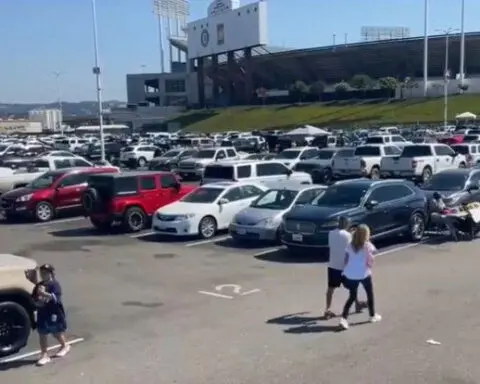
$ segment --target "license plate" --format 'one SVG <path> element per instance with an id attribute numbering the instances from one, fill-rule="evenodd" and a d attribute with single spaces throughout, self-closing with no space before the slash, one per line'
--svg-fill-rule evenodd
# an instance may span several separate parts
<path id="1" fill-rule="evenodd" d="M 303 240 L 303 236 L 300 234 L 292 234 L 292 240 L 298 242 L 302 242 Z"/>
<path id="2" fill-rule="evenodd" d="M 242 228 L 238 228 L 237 231 L 237 233 L 241 235 L 245 235 L 246 234 L 246 230 Z"/>

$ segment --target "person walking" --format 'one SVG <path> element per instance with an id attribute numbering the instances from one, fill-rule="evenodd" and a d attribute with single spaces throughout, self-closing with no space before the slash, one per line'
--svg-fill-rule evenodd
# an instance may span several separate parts
<path id="1" fill-rule="evenodd" d="M 341 328 L 345 330 L 349 328 L 348 317 L 350 309 L 357 298 L 358 287 L 361 283 L 366 292 L 367 298 L 367 304 L 371 322 L 379 322 L 382 318 L 379 314 L 375 312 L 375 306 L 372 277 L 371 273 L 374 260 L 374 254 L 376 250 L 375 246 L 370 241 L 370 228 L 363 224 L 358 226 L 352 236 L 352 241 L 346 248 L 345 261 L 343 273 L 343 284 L 349 291 L 349 296 L 344 306 L 340 323 Z"/>
<path id="2" fill-rule="evenodd" d="M 326 306 L 324 313 L 324 318 L 329 319 L 336 316 L 336 315 L 331 309 L 334 291 L 342 285 L 343 277 L 343 270 L 345 263 L 345 253 L 347 246 L 352 242 L 352 236 L 349 230 L 351 224 L 349 219 L 346 217 L 339 217 L 338 228 L 330 231 L 328 235 L 329 261 L 327 273 L 327 277 Z M 365 306 L 365 304 L 356 299 L 356 311 L 360 313 Z"/>
<path id="3" fill-rule="evenodd" d="M 41 277 L 41 282 L 36 285 L 33 292 L 33 297 L 38 306 L 37 315 L 37 329 L 39 336 L 41 355 L 36 365 L 42 366 L 52 361 L 48 354 L 48 335 L 52 334 L 57 339 L 60 344 L 60 348 L 54 356 L 60 358 L 66 356 L 70 351 L 70 347 L 66 342 L 65 333 L 67 326 L 65 310 L 62 301 L 62 290 L 60 285 L 55 276 L 55 271 L 52 265 L 48 264 L 43 264 L 39 269 Z"/>

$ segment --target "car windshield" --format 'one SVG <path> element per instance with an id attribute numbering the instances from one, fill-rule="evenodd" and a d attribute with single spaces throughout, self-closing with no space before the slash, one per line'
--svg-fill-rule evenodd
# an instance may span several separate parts
<path id="1" fill-rule="evenodd" d="M 217 188 L 205 187 L 201 187 L 183 197 L 180 201 L 190 203 L 213 203 L 225 189 Z"/>
<path id="2" fill-rule="evenodd" d="M 382 136 L 378 136 L 376 137 L 368 137 L 365 142 L 365 143 L 370 144 L 383 144 L 384 142 L 384 138 Z"/>
<path id="3" fill-rule="evenodd" d="M 423 146 L 424 145 L 411 145 L 403 148 L 403 150 L 401 154 L 401 157 L 420 157 L 431 156 L 432 154 L 431 147 L 427 145 Z"/>
<path id="4" fill-rule="evenodd" d="M 256 208 L 278 210 L 282 210 L 288 208 L 292 203 L 298 193 L 298 191 L 282 189 L 274 189 L 267 191 L 262 195 L 253 203 L 252 203 L 251 207 Z"/>
<path id="5" fill-rule="evenodd" d="M 284 151 L 283 151 L 279 154 L 278 154 L 276 158 L 279 159 L 294 159 L 298 158 L 301 152 L 300 151 L 290 150 L 286 150 Z"/>
<path id="6" fill-rule="evenodd" d="M 171 150 L 173 151 L 169 151 L 162 155 L 162 157 L 167 157 L 167 158 L 171 157 L 175 157 L 179 155 L 181 151 L 177 150 Z"/>
<path id="7" fill-rule="evenodd" d="M 37 178 L 27 185 L 27 188 L 34 189 L 43 189 L 51 187 L 57 179 L 58 180 L 63 174 L 64 173 L 54 172 L 46 172 L 46 173 Z"/>
<path id="8" fill-rule="evenodd" d="M 423 188 L 426 190 L 437 191 L 459 191 L 464 189 L 466 182 L 468 178 L 468 174 L 461 173 L 457 174 L 448 172 L 449 173 L 440 173 L 434 174 L 424 186 Z"/>
<path id="9" fill-rule="evenodd" d="M 195 157 L 197 158 L 204 159 L 210 159 L 214 158 L 216 151 L 214 150 L 200 150 Z"/>
<path id="10" fill-rule="evenodd" d="M 326 160 L 331 159 L 333 157 L 334 153 L 333 151 L 319 151 L 317 157 L 316 157 L 317 159 Z"/>
<path id="11" fill-rule="evenodd" d="M 365 185 L 334 185 L 325 190 L 326 191 L 314 200 L 312 201 L 312 205 L 320 206 L 341 207 L 354 207 L 358 206 L 365 195 L 368 189 Z"/>

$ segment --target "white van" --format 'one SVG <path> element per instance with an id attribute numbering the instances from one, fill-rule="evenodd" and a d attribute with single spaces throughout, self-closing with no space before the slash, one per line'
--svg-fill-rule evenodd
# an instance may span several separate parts
<path id="1" fill-rule="evenodd" d="M 239 181 L 266 182 L 290 180 L 305 184 L 312 184 L 312 179 L 309 173 L 301 172 L 294 172 L 281 162 L 277 161 L 262 160 L 240 161 L 224 161 L 207 165 L 203 174 L 202 184 L 224 181 Z"/>

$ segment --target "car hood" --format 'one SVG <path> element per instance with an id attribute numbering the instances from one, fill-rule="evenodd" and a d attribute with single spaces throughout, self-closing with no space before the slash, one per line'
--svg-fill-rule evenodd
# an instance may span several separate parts
<path id="1" fill-rule="evenodd" d="M 31 188 L 25 187 L 21 187 L 23 188 L 17 188 L 2 194 L 2 198 L 13 199 L 15 199 L 22 196 L 27 195 L 36 191 L 36 190 Z"/>
<path id="2" fill-rule="evenodd" d="M 263 220 L 270 218 L 272 219 L 280 215 L 289 209 L 282 210 L 264 209 L 260 208 L 248 207 L 238 213 L 235 217 L 235 222 L 239 224 L 248 225 L 254 225 Z"/>
<path id="3" fill-rule="evenodd" d="M 425 193 L 428 199 L 432 199 L 434 194 L 434 193 L 438 192 L 440 195 L 446 198 L 454 198 L 468 192 L 461 190 L 462 191 L 454 190 L 446 190 L 448 191 L 442 190 L 424 190 Z"/>
<path id="4" fill-rule="evenodd" d="M 156 213 L 164 214 L 169 215 L 176 215 L 197 213 L 201 214 L 206 210 L 211 211 L 213 204 L 211 203 L 204 204 L 200 203 L 190 203 L 178 201 L 167 205 L 157 210 Z"/>
<path id="5" fill-rule="evenodd" d="M 157 157 L 152 160 L 152 161 L 158 163 L 167 163 L 171 162 L 177 158 L 173 157 Z"/>
<path id="6" fill-rule="evenodd" d="M 355 213 L 358 209 L 358 207 L 351 208 L 339 207 L 316 206 L 312 205 L 306 205 L 302 206 L 297 206 L 293 208 L 285 215 L 285 219 L 294 220 L 299 220 L 318 221 L 322 221 L 330 219 L 335 218 L 341 215 L 349 215 Z"/>
<path id="7" fill-rule="evenodd" d="M 0 254 L 0 271 L 6 271 L 14 269 L 26 270 L 33 269 L 37 267 L 37 263 L 32 259 L 14 255 L 12 254 Z"/>

